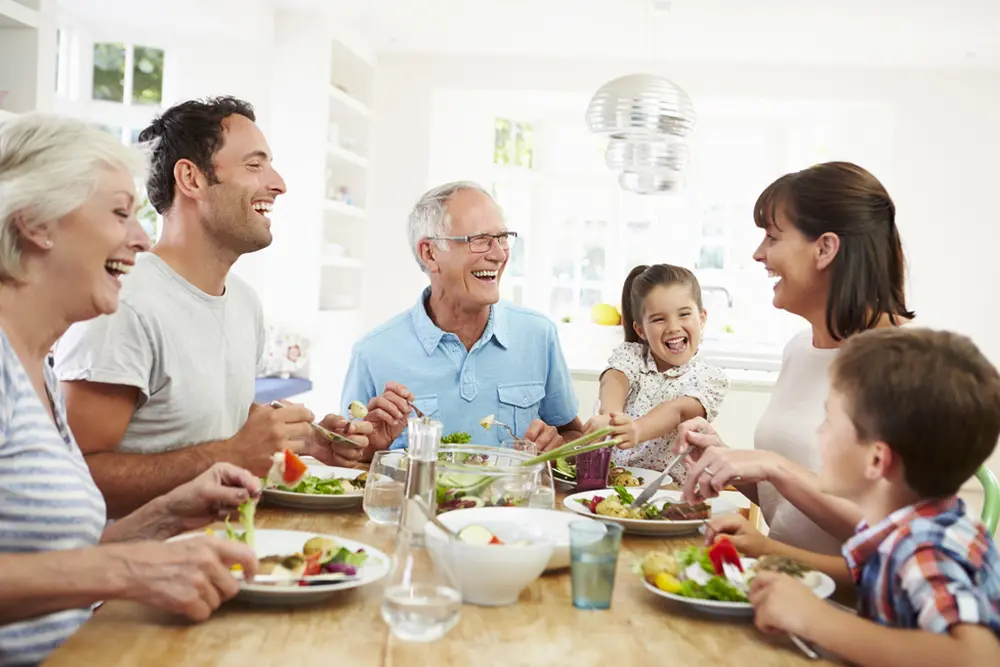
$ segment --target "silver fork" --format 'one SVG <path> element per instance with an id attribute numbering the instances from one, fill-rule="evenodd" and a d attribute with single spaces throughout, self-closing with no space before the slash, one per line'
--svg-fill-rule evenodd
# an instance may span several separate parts
<path id="1" fill-rule="evenodd" d="M 744 593 L 748 592 L 749 588 L 746 583 L 744 573 L 733 563 L 723 561 L 722 566 L 725 577 Z M 791 633 L 787 633 L 792 642 L 808 657 L 813 660 L 817 660 L 820 656 L 803 640 L 797 636 Z"/>

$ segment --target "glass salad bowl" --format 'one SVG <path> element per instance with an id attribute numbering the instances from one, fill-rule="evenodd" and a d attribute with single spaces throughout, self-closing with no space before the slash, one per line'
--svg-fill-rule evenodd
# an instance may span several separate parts
<path id="1" fill-rule="evenodd" d="M 436 491 L 438 513 L 483 506 L 514 506 L 552 509 L 555 505 L 555 492 L 548 463 L 522 465 L 534 457 L 532 453 L 512 449 L 469 444 L 443 445 L 439 448 Z"/>

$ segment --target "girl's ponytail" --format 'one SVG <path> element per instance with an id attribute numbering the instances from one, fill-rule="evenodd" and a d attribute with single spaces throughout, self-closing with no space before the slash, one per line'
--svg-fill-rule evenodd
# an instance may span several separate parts
<path id="1" fill-rule="evenodd" d="M 650 267 L 647 265 L 639 265 L 632 269 L 628 275 L 624 283 L 621 300 L 622 324 L 624 331 L 624 338 L 626 342 L 636 343 L 641 341 L 636 331 L 634 326 L 636 314 L 635 307 L 642 305 L 634 303 L 633 290 L 633 284 L 636 278 L 645 272 Z"/>

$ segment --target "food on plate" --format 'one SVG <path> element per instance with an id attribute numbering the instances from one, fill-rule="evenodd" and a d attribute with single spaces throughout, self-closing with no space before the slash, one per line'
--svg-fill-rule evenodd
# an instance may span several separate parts
<path id="1" fill-rule="evenodd" d="M 349 416 L 355 419 L 361 420 L 366 418 L 368 414 L 368 409 L 364 404 L 356 400 L 350 402 L 348 409 Z"/>
<path id="2" fill-rule="evenodd" d="M 306 475 L 308 468 L 304 462 L 291 450 L 285 448 L 284 452 L 277 452 L 272 455 L 272 464 L 266 478 L 266 486 L 294 486 Z"/>
<path id="3" fill-rule="evenodd" d="M 608 480 L 608 484 L 613 487 L 618 486 L 630 487 L 635 486 L 641 486 L 644 481 L 642 477 L 636 477 L 631 471 L 626 468 L 619 467 L 615 467 L 610 470 Z"/>
<path id="4" fill-rule="evenodd" d="M 300 552 L 288 554 L 272 554 L 260 558 L 258 573 L 268 576 L 268 583 L 295 585 L 316 585 L 355 576 L 368 557 L 363 549 L 353 552 L 332 538 L 324 536 L 314 536 L 305 542 Z M 253 548 L 253 503 L 244 503 L 240 508 L 244 533 L 237 533 L 226 521 L 226 535 L 228 539 L 245 542 Z M 303 578 L 313 577 L 321 575 L 322 579 L 316 582 L 302 581 Z M 234 571 L 240 571 L 239 566 L 234 566 Z"/>
<path id="5" fill-rule="evenodd" d="M 685 597 L 728 602 L 748 603 L 746 591 L 757 572 L 778 565 L 799 578 L 808 586 L 815 588 L 818 583 L 819 573 L 797 562 L 784 558 L 768 561 L 763 558 L 767 567 L 759 566 L 760 561 L 745 570 L 740 563 L 740 555 L 728 538 L 723 537 L 710 547 L 694 546 L 670 552 L 653 551 L 647 554 L 637 565 L 636 571 L 650 584 L 665 592 Z M 722 563 L 732 563 L 737 566 L 730 579 Z"/>
<path id="6" fill-rule="evenodd" d="M 442 437 L 440 442 L 443 444 L 467 444 L 471 442 L 471 434 L 464 432 L 455 432 Z"/>
<path id="7" fill-rule="evenodd" d="M 568 459 L 564 458 L 556 458 L 552 470 L 553 474 L 567 481 L 576 481 L 576 465 L 569 463 Z"/>
<path id="8" fill-rule="evenodd" d="M 254 549 L 255 544 L 254 537 L 254 525 L 256 504 L 252 499 L 248 498 L 238 508 L 240 522 L 243 528 L 243 533 L 238 533 L 232 528 L 228 515 L 225 519 L 225 527 L 226 537 L 231 540 L 242 542 Z"/>
<path id="9" fill-rule="evenodd" d="M 576 501 L 588 508 L 593 514 L 624 519 L 677 521 L 706 520 L 711 517 L 711 506 L 706 503 L 691 504 L 687 503 L 654 500 L 640 507 L 631 508 L 630 504 L 634 501 L 634 497 L 621 485 L 614 487 L 616 494 L 607 496 L 595 495 L 590 498 L 578 498 Z"/>
<path id="10" fill-rule="evenodd" d="M 339 495 L 363 492 L 367 479 L 367 473 L 363 473 L 355 478 L 337 477 L 326 478 L 313 475 L 307 475 L 294 485 L 278 484 L 267 488 L 273 488 L 280 491 L 313 495 Z"/>

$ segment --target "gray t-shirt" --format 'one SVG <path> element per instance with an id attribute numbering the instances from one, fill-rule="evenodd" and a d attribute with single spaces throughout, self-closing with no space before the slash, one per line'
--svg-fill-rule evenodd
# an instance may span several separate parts
<path id="1" fill-rule="evenodd" d="M 128 276 L 124 276 L 118 312 L 72 325 L 55 347 L 55 370 L 60 381 L 80 380 L 137 387 L 141 394 L 118 451 L 124 452 L 154 453 L 233 436 L 245 423 L 255 392 L 255 378 L 263 363 L 265 335 L 261 304 L 253 289 L 230 273 L 223 297 L 210 296 L 186 281 L 154 253 L 142 253 Z"/>

